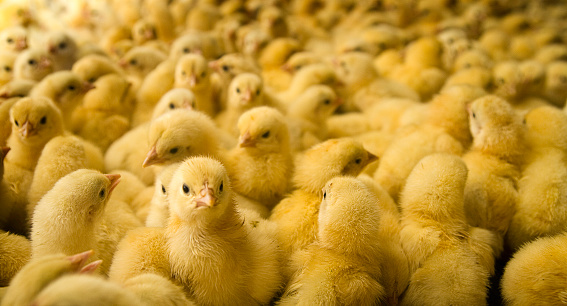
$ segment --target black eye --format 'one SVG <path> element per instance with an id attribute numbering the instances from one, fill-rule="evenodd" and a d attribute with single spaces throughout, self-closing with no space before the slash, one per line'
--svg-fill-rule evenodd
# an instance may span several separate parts
<path id="1" fill-rule="evenodd" d="M 172 154 L 176 154 L 178 152 L 178 148 L 176 147 L 177 148 L 172 148 L 169 152 Z"/>
<path id="2" fill-rule="evenodd" d="M 6 72 L 10 72 L 12 70 L 11 67 L 7 66 L 5 66 L 4 69 Z"/>
<path id="3" fill-rule="evenodd" d="M 206 72 L 202 72 L 201 77 L 205 77 L 206 76 Z"/>
<path id="4" fill-rule="evenodd" d="M 240 93 L 240 89 L 238 88 L 236 88 L 236 92 L 239 93 Z"/>
<path id="5" fill-rule="evenodd" d="M 169 106 L 170 109 L 174 109 L 175 107 L 176 106 L 172 103 L 170 103 Z"/>
<path id="6" fill-rule="evenodd" d="M 60 43 L 58 47 L 60 48 L 58 49 L 65 49 L 67 45 L 65 45 L 67 44 L 63 42 L 61 43 Z"/>
<path id="7" fill-rule="evenodd" d="M 73 91 L 77 88 L 73 85 L 69 85 L 68 88 L 69 90 Z"/>
<path id="8" fill-rule="evenodd" d="M 189 187 L 185 184 L 183 184 L 182 189 L 185 194 L 188 194 L 189 192 Z"/>
<path id="9" fill-rule="evenodd" d="M 166 192 L 166 190 L 164 186 L 162 185 L 161 184 L 161 189 L 163 194 L 167 193 Z"/>
<path id="10" fill-rule="evenodd" d="M 31 59 L 29 61 L 28 59 L 28 64 L 31 65 L 36 65 L 37 62 L 35 61 L 37 60 Z"/>
<path id="11" fill-rule="evenodd" d="M 183 48 L 182 52 L 183 50 L 183 53 L 189 53 L 190 51 L 190 49 L 188 48 Z"/>
<path id="12" fill-rule="evenodd" d="M 186 72 L 185 71 L 181 71 L 182 76 L 185 76 L 186 74 Z"/>
<path id="13" fill-rule="evenodd" d="M 268 138 L 270 135 L 270 131 L 265 132 L 262 136 L 264 138 Z"/>
<path id="14" fill-rule="evenodd" d="M 355 160 L 356 165 L 357 164 L 360 164 L 362 160 L 359 158 Z"/>
<path id="15" fill-rule="evenodd" d="M 105 195 L 105 189 L 102 189 L 99 193 L 99 197 L 103 198 Z"/>
<path id="16" fill-rule="evenodd" d="M 325 105 L 328 105 L 332 102 L 328 99 L 326 99 L 324 102 Z"/>
<path id="17" fill-rule="evenodd" d="M 325 190 L 323 197 L 325 200 L 326 198 L 326 192 Z"/>
<path id="18" fill-rule="evenodd" d="M 259 88 L 256 92 L 257 95 L 260 95 L 260 90 Z"/>
<path id="19" fill-rule="evenodd" d="M 93 83 L 97 80 L 93 77 L 89 79 L 88 81 L 89 83 Z"/>
<path id="20" fill-rule="evenodd" d="M 131 61 L 130 59 L 130 63 L 129 61 L 130 65 L 134 65 L 132 66 L 137 65 L 137 60 L 133 59 Z"/>
<path id="21" fill-rule="evenodd" d="M 225 65 L 222 66 L 223 71 L 228 72 L 230 70 L 229 66 Z"/>
<path id="22" fill-rule="evenodd" d="M 296 65 L 294 69 L 297 70 L 301 69 L 301 65 L 297 65 L 297 67 Z"/>
<path id="23" fill-rule="evenodd" d="M 19 126 L 19 124 L 17 120 L 14 121 L 14 122 L 16 126 Z"/>
<path id="24" fill-rule="evenodd" d="M 219 191 L 222 192 L 223 192 L 223 183 L 222 181 L 219 187 Z"/>
<path id="25" fill-rule="evenodd" d="M 500 84 L 504 84 L 505 82 L 506 81 L 502 78 L 501 78 L 498 80 Z"/>
<path id="26" fill-rule="evenodd" d="M 40 119 L 40 123 L 42 124 L 45 124 L 46 122 L 46 116 L 44 116 Z"/>
<path id="27" fill-rule="evenodd" d="M 474 118 L 476 118 L 476 116 L 474 112 L 472 114 L 473 119 Z"/>
<path id="28" fill-rule="evenodd" d="M 14 42 L 12 38 L 8 38 L 7 41 L 10 45 L 11 44 Z"/>

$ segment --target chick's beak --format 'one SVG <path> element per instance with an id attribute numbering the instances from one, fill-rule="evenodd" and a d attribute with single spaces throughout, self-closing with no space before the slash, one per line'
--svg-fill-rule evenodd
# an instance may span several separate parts
<path id="1" fill-rule="evenodd" d="M 96 88 L 97 87 L 93 84 L 89 82 L 83 82 L 82 86 L 83 90 L 84 94 L 85 93 L 91 90 Z"/>
<path id="2" fill-rule="evenodd" d="M 291 67 L 289 67 L 291 66 L 287 64 L 283 64 L 280 68 L 280 69 L 289 73 L 293 72 L 292 71 Z"/>
<path id="3" fill-rule="evenodd" d="M 16 40 L 16 44 L 15 45 L 17 50 L 20 51 L 26 49 L 28 45 L 27 44 L 27 40 L 25 38 L 21 38 Z"/>
<path id="4" fill-rule="evenodd" d="M 26 138 L 33 135 L 34 134 L 34 130 L 33 126 L 29 121 L 25 121 L 21 128 L 20 127 L 20 132 L 23 137 Z"/>
<path id="5" fill-rule="evenodd" d="M 191 74 L 188 81 L 190 87 L 195 87 L 197 83 L 197 79 L 195 74 Z"/>
<path id="6" fill-rule="evenodd" d="M 39 67 L 42 68 L 47 68 L 51 67 L 52 63 L 50 59 L 46 57 L 44 57 L 39 60 Z"/>
<path id="7" fill-rule="evenodd" d="M 216 70 L 214 71 L 219 71 L 220 66 L 219 65 L 217 61 L 212 61 L 208 63 L 208 67 L 211 69 Z"/>
<path id="8" fill-rule="evenodd" d="M 193 110 L 193 105 L 192 101 L 186 99 L 186 100 L 183 101 L 182 106 L 183 108 Z"/>
<path id="9" fill-rule="evenodd" d="M 252 138 L 252 137 L 249 131 L 246 132 L 246 133 L 240 136 L 239 141 L 239 146 L 242 147 L 255 147 L 256 145 L 256 140 Z"/>
<path id="10" fill-rule="evenodd" d="M 344 104 L 344 100 L 340 97 L 337 97 L 334 102 L 333 105 L 335 106 L 339 106 L 343 104 Z"/>
<path id="11" fill-rule="evenodd" d="M 94 250 L 90 250 L 84 252 L 67 257 L 67 261 L 68 259 L 72 264 L 73 268 L 77 271 L 79 271 L 86 263 L 90 257 L 94 254 Z"/>
<path id="12" fill-rule="evenodd" d="M 110 185 L 108 194 L 110 195 L 110 194 L 118 184 L 120 181 L 121 174 L 105 174 L 105 176 L 109 179 L 111 183 Z"/>
<path id="13" fill-rule="evenodd" d="M 243 96 L 243 100 L 247 103 L 251 101 L 252 95 L 251 91 L 252 90 L 248 89 L 244 91 Z"/>
<path id="14" fill-rule="evenodd" d="M 209 189 L 206 183 L 203 188 L 199 193 L 199 197 L 195 198 L 196 207 L 213 207 L 215 204 L 216 199 L 213 194 L 213 191 L 210 187 Z"/>
<path id="15" fill-rule="evenodd" d="M 156 146 L 154 145 L 150 150 L 147 155 L 142 165 L 144 168 L 148 166 L 162 162 L 162 159 L 160 158 L 159 157 L 156 150 Z"/>
<path id="16" fill-rule="evenodd" d="M 375 155 L 368 151 L 367 152 L 368 156 L 367 165 L 373 162 L 378 160 L 379 159 L 378 156 Z"/>

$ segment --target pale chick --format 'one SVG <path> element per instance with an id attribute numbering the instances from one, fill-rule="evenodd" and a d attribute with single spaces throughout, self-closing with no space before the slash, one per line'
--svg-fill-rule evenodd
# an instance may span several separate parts
<path id="1" fill-rule="evenodd" d="M 321 63 L 323 59 L 320 55 L 314 52 L 306 51 L 298 52 L 291 55 L 287 60 L 280 68 L 285 71 L 289 72 L 290 74 L 294 75 L 306 66 L 317 63 Z"/>
<path id="2" fill-rule="evenodd" d="M 153 111 L 152 120 L 153 120 L 167 112 L 177 109 L 183 109 L 198 110 L 196 104 L 195 100 L 195 96 L 191 90 L 184 88 L 175 88 L 170 90 L 164 94 L 156 105 Z"/>
<path id="3" fill-rule="evenodd" d="M 522 119 L 512 108 L 508 102 L 496 96 L 488 95 L 474 101 L 470 106 L 469 115 L 471 133 L 473 137 L 473 142 L 470 151 L 462 157 L 469 170 L 469 174 L 465 191 L 465 212 L 469 224 L 494 231 L 502 242 L 514 215 L 518 198 L 518 182 L 520 178 L 520 168 L 522 164 L 525 150 L 525 127 L 522 123 Z"/>
<path id="4" fill-rule="evenodd" d="M 467 168 L 464 162 L 457 156 L 446 154 L 432 154 L 422 159 L 409 176 L 400 201 L 402 209 L 402 219 L 401 242 L 410 263 L 411 276 L 409 285 L 401 300 L 401 305 L 437 305 L 442 304 L 465 305 L 485 305 L 489 278 L 494 272 L 494 250 L 497 246 L 496 235 L 484 229 L 474 228 L 467 224 L 464 213 L 464 191 L 467 178 Z"/>
<path id="5" fill-rule="evenodd" d="M 316 63 L 308 66 L 302 69 L 297 73 L 294 76 L 287 90 L 278 93 L 278 96 L 281 101 L 287 102 L 295 100 L 298 97 L 308 88 L 313 85 L 321 84 L 333 87 L 338 83 L 337 75 L 330 65 L 320 63 Z"/>
<path id="6" fill-rule="evenodd" d="M 72 127 L 72 115 L 74 110 L 81 105 L 87 92 L 94 88 L 93 85 L 80 79 L 80 77 L 71 71 L 59 71 L 50 74 L 41 80 L 32 90 L 29 96 L 33 98 L 44 97 L 51 99 L 61 111 L 66 128 L 69 129 Z"/>
<path id="7" fill-rule="evenodd" d="M 15 61 L 17 57 L 17 53 L 13 52 L 10 52 L 4 51 L 0 53 L 0 86 L 2 86 L 9 82 L 13 79 L 13 70 Z M 0 94 L 4 94 L 2 93 L 0 92 Z"/>
<path id="8" fill-rule="evenodd" d="M 316 144 L 327 139 L 328 135 L 326 121 L 344 101 L 336 95 L 332 88 L 326 85 L 314 85 L 309 88 L 293 102 L 289 104 L 287 111 L 287 119 L 290 130 L 293 151 L 301 151 L 307 149 Z"/>
<path id="9" fill-rule="evenodd" d="M 267 87 L 277 91 L 285 90 L 291 81 L 292 75 L 280 69 L 290 55 L 301 50 L 299 41 L 296 39 L 287 37 L 285 38 L 281 37 L 275 39 L 268 43 L 266 47 L 262 51 L 258 60 L 259 65 L 262 67 L 262 71 L 261 75 Z"/>
<path id="10" fill-rule="evenodd" d="M 16 27 L 12 27 L 4 29 L 0 32 L 0 48 L 3 50 L 19 53 L 20 52 L 28 47 L 28 36 L 27 32 L 25 28 L 18 26 L 14 26 Z"/>
<path id="11" fill-rule="evenodd" d="M 77 61 L 73 64 L 72 71 L 76 74 L 83 80 L 93 84 L 102 76 L 113 73 L 118 74 L 124 74 L 121 68 L 109 58 L 105 56 L 97 54 L 91 54 L 83 57 Z"/>
<path id="12" fill-rule="evenodd" d="M 567 85 L 567 63 L 564 61 L 555 61 L 548 64 L 546 69 L 545 84 L 544 95 L 546 99 L 554 105 L 559 107 L 563 107 L 567 99 L 567 95 L 565 93 L 565 88 Z"/>
<path id="13" fill-rule="evenodd" d="M 349 177 L 337 177 L 330 180 L 325 186 L 318 216 L 319 227 L 316 241 L 301 251 L 294 254 L 292 258 L 292 264 L 297 271 L 290 281 L 278 305 L 317 304 L 335 305 L 339 304 L 352 305 L 376 305 L 386 301 L 386 292 L 380 281 L 382 275 L 380 267 L 382 259 L 378 237 L 380 221 L 380 211 L 377 203 L 378 199 L 365 184 L 355 178 Z"/>
<path id="14" fill-rule="evenodd" d="M 515 102 L 519 95 L 519 91 L 521 84 L 521 76 L 519 66 L 519 62 L 513 61 L 504 61 L 496 64 L 493 69 L 492 74 L 492 82 L 493 88 L 492 93 L 501 97 L 511 102 Z"/>
<path id="15" fill-rule="evenodd" d="M 170 215 L 169 210 L 168 191 L 170 182 L 180 163 L 174 163 L 163 168 L 157 176 L 154 185 L 154 192 L 151 200 L 149 212 L 144 224 L 148 227 L 166 227 Z"/>
<path id="16" fill-rule="evenodd" d="M 27 264 L 31 257 L 31 246 L 29 240 L 22 236 L 0 230 L 0 286 L 7 287 L 16 274 Z"/>
<path id="17" fill-rule="evenodd" d="M 152 115 L 151 111 L 163 95 L 174 86 L 174 80 L 176 63 L 177 59 L 173 59 L 169 58 L 169 59 L 161 63 L 145 77 L 136 95 L 136 106 L 132 116 L 132 125 L 137 126 L 150 120 Z"/>
<path id="18" fill-rule="evenodd" d="M 83 252 L 69 256 L 60 253 L 34 258 L 21 269 L 11 282 L 0 305 L 4 306 L 27 305 L 31 304 L 35 297 L 47 286 L 55 280 L 65 275 L 73 273 L 92 273 L 100 264 L 101 260 L 92 261 L 93 250 Z"/>
<path id="19" fill-rule="evenodd" d="M 238 136 L 238 130 L 237 123 L 240 116 L 245 112 L 255 107 L 267 105 L 268 106 L 277 107 L 280 105 L 271 94 L 267 92 L 261 77 L 253 73 L 243 73 L 236 76 L 231 82 L 228 88 L 226 109 L 215 117 L 215 121 L 220 128 L 226 131 L 234 136 Z"/>
<path id="20" fill-rule="evenodd" d="M 159 65 L 159 64 L 167 59 L 167 55 L 162 51 L 155 48 L 142 46 L 138 46 L 131 49 L 119 60 L 119 64 L 125 71 L 129 75 L 137 80 L 137 83 L 141 83 L 144 77 Z"/>
<path id="21" fill-rule="evenodd" d="M 559 305 L 567 303 L 567 291 L 565 290 L 564 281 L 567 276 L 567 271 L 561 259 L 567 257 L 567 235 L 564 233 L 549 237 L 544 237 L 523 245 L 508 262 L 505 268 L 501 283 L 501 290 L 504 302 L 508 305 L 528 305 L 532 304 L 545 305 Z"/>
<path id="22" fill-rule="evenodd" d="M 70 70 L 75 62 L 79 56 L 79 48 L 76 41 L 70 34 L 63 31 L 54 31 L 47 34 L 45 46 L 53 61 L 53 67 L 54 71 L 66 70 Z"/>
<path id="23" fill-rule="evenodd" d="M 345 86 L 339 88 L 338 93 L 340 95 L 345 99 L 349 110 L 354 109 L 352 98 L 356 92 L 368 85 L 378 78 L 378 73 L 374 68 L 372 64 L 373 59 L 371 55 L 363 52 L 349 52 L 339 55 L 333 59 L 333 67 L 338 78 Z"/>
<path id="24" fill-rule="evenodd" d="M 53 61 L 46 50 L 36 49 L 26 49 L 19 54 L 14 64 L 14 79 L 24 79 L 28 80 L 39 81 L 51 73 L 55 71 L 53 65 Z"/>
<path id="25" fill-rule="evenodd" d="M 101 273 L 106 274 L 112 260 L 112 254 L 105 256 L 104 251 L 100 246 L 108 247 L 98 233 L 103 230 L 101 224 L 104 219 L 107 204 L 113 189 L 120 180 L 120 175 L 114 174 L 105 175 L 95 170 L 81 169 L 69 174 L 60 179 L 41 199 L 36 206 L 32 220 L 31 242 L 32 246 L 32 258 L 38 258 L 46 255 L 59 253 L 72 254 L 89 250 L 96 250 L 96 257 L 104 260 Z"/>
<path id="26" fill-rule="evenodd" d="M 68 305 L 102 305 L 100 304 L 121 306 L 132 305 L 156 305 L 187 306 L 195 304 L 186 298 L 184 293 L 181 288 L 169 280 L 161 276 L 149 273 L 140 275 L 129 280 L 126 284 L 122 285 L 96 276 L 84 274 L 71 274 L 65 275 L 51 283 L 42 290 L 33 301 L 33 305 L 43 306 Z"/>
<path id="27" fill-rule="evenodd" d="M 210 77 L 211 72 L 204 57 L 198 54 L 188 54 L 183 56 L 179 59 L 175 68 L 174 87 L 177 88 L 185 88 L 189 89 L 195 94 L 195 98 L 197 109 L 212 117 L 219 111 L 218 98 L 213 90 Z"/>
<path id="28" fill-rule="evenodd" d="M 327 181 L 337 176 L 357 176 L 370 163 L 376 160 L 376 157 L 364 149 L 360 143 L 350 138 L 331 139 L 312 147 L 295 161 L 295 171 L 292 180 L 295 190 L 276 205 L 273 210 L 269 220 L 275 222 L 278 226 L 278 239 L 286 261 L 296 251 L 302 249 L 314 241 L 316 237 L 319 208 L 322 190 Z"/>
<path id="29" fill-rule="evenodd" d="M 234 191 L 260 203 L 270 209 L 274 207 L 291 189 L 290 179 L 293 172 L 293 161 L 290 149 L 290 137 L 285 117 L 276 109 L 266 106 L 253 108 L 241 115 L 238 121 L 238 128 L 240 132 L 238 145 L 226 154 L 226 166 Z"/>
<path id="30" fill-rule="evenodd" d="M 506 235 L 506 244 L 514 251 L 525 243 L 542 236 L 550 236 L 564 232 L 567 219 L 567 195 L 565 187 L 567 183 L 567 169 L 565 161 L 567 157 L 567 142 L 565 141 L 567 133 L 567 116 L 562 110 L 549 106 L 537 108 L 529 112 L 524 118 L 527 129 L 526 139 L 530 149 L 523 166 L 521 178 L 518 183 L 518 198 L 515 212 Z"/>

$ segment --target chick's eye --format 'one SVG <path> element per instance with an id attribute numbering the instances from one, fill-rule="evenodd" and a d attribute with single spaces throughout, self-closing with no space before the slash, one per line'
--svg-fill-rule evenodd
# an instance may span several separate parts
<path id="1" fill-rule="evenodd" d="M 105 195 L 105 189 L 102 189 L 99 193 L 99 197 L 103 198 Z"/>
<path id="2" fill-rule="evenodd" d="M 206 72 L 202 72 L 201 77 L 205 77 L 206 76 Z"/>
<path id="3" fill-rule="evenodd" d="M 15 41 L 11 38 L 7 38 L 7 42 L 10 44 L 11 44 Z"/>
<path id="4" fill-rule="evenodd" d="M 223 71 L 228 72 L 230 70 L 229 66 L 225 65 L 222 66 Z"/>
<path id="5" fill-rule="evenodd" d="M 169 106 L 170 109 L 174 109 L 175 107 L 174 103 L 170 103 Z"/>
<path id="6" fill-rule="evenodd" d="M 238 88 L 236 88 L 236 92 L 239 93 L 240 93 L 240 89 Z"/>
<path id="7" fill-rule="evenodd" d="M 4 70 L 7 72 L 11 72 L 12 69 L 10 68 L 12 67 L 6 66 L 5 65 Z"/>
<path id="8" fill-rule="evenodd" d="M 331 103 L 329 99 L 326 99 L 324 102 L 325 105 L 329 105 Z"/>
<path id="9" fill-rule="evenodd" d="M 33 59 L 29 59 L 31 60 L 28 60 L 28 64 L 31 65 L 36 65 L 37 61 Z"/>
<path id="10" fill-rule="evenodd" d="M 183 184 L 182 189 L 185 194 L 188 194 L 189 192 L 189 187 L 185 184 Z"/>
<path id="11" fill-rule="evenodd" d="M 14 122 L 16 126 L 19 126 L 19 124 L 17 120 L 14 121 Z"/>
<path id="12" fill-rule="evenodd" d="M 219 187 L 219 191 L 222 192 L 223 192 L 223 183 L 222 181 Z"/>
<path id="13" fill-rule="evenodd" d="M 262 136 L 264 138 L 268 138 L 270 135 L 270 131 L 265 132 Z"/>
<path id="14" fill-rule="evenodd" d="M 325 200 L 326 198 L 326 192 L 325 190 L 323 197 Z"/>
<path id="15" fill-rule="evenodd" d="M 356 165 L 357 164 L 359 164 L 363 161 L 359 158 L 355 160 Z"/>
<path id="16" fill-rule="evenodd" d="M 161 189 L 163 194 L 167 193 L 166 192 L 166 190 L 164 186 L 162 185 L 161 184 Z"/>
<path id="17" fill-rule="evenodd" d="M 260 90 L 259 88 L 256 92 L 256 95 L 260 95 Z"/>
<path id="18" fill-rule="evenodd" d="M 133 60 L 130 60 L 129 64 L 130 62 L 130 65 L 136 66 L 134 65 L 137 65 L 137 61 L 135 59 L 131 59 Z"/>
<path id="19" fill-rule="evenodd" d="M 77 88 L 73 85 L 69 85 L 68 88 L 69 90 L 73 91 Z"/>
<path id="20" fill-rule="evenodd" d="M 67 47 L 66 43 L 61 43 L 58 45 L 59 49 L 65 49 Z"/>
<path id="21" fill-rule="evenodd" d="M 189 53 L 190 51 L 190 49 L 188 48 L 183 48 L 182 52 L 183 50 L 183 53 Z"/>
<path id="22" fill-rule="evenodd" d="M 472 116 L 474 118 L 476 118 L 476 115 L 473 111 Z"/>
<path id="23" fill-rule="evenodd" d="M 46 122 L 46 116 L 44 116 L 40 119 L 40 123 L 42 124 L 45 124 Z"/>
<path id="24" fill-rule="evenodd" d="M 177 147 L 175 148 L 170 149 L 170 151 L 168 151 L 172 154 L 176 154 L 178 152 L 178 148 Z"/>
<path id="25" fill-rule="evenodd" d="M 88 82 L 92 84 L 93 83 L 97 80 L 93 77 L 89 79 Z"/>

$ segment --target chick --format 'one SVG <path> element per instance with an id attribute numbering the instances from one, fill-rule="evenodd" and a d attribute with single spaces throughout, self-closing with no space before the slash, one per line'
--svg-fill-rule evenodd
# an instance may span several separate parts
<path id="1" fill-rule="evenodd" d="M 166 229 L 172 274 L 184 287 L 189 296 L 199 304 L 215 304 L 234 303 L 239 304 L 256 303 L 265 304 L 271 300 L 281 285 L 280 266 L 276 240 L 268 223 L 257 224 L 257 228 L 245 222 L 235 208 L 230 182 L 226 171 L 221 163 L 210 158 L 196 157 L 184 161 L 176 171 L 169 186 L 171 191 L 170 202 L 171 217 Z M 202 268 L 214 263 L 218 269 L 212 270 Z M 199 250 L 196 252 L 187 252 L 188 249 Z M 195 238 L 187 241 L 188 236 Z"/>
<path id="2" fill-rule="evenodd" d="M 0 11 L 2 12 L 1 16 L 0 29 L 5 29 L 12 26 L 19 26 L 26 27 L 30 25 L 35 21 L 35 17 L 31 9 L 25 2 L 21 1 L 5 1 L 1 4 Z"/>
<path id="3" fill-rule="evenodd" d="M 10 282 L 14 277 L 30 259 L 31 255 L 31 246 L 29 241 L 25 237 L 1 231 L 0 236 L 0 286 L 4 287 L 8 286 Z"/>
<path id="4" fill-rule="evenodd" d="M 191 90 L 184 88 L 174 88 L 165 93 L 155 106 L 153 113 L 152 120 L 153 120 L 167 112 L 176 109 L 185 109 L 198 110 L 196 105 L 195 96 Z"/>
<path id="5" fill-rule="evenodd" d="M 564 161 L 566 157 L 567 149 L 563 136 L 567 131 L 567 117 L 561 110 L 548 106 L 533 109 L 526 115 L 524 120 L 528 130 L 526 139 L 531 149 L 527 155 L 521 178 L 518 183 L 518 197 L 515 213 L 511 221 L 506 237 L 506 243 L 514 251 L 525 243 L 542 236 L 551 236 L 565 231 L 564 221 L 567 217 L 567 195 L 563 194 L 563 185 L 567 180 L 567 169 Z"/>
<path id="6" fill-rule="evenodd" d="M 293 265 L 298 267 L 279 303 L 280 305 L 313 304 L 328 304 L 369 305 L 378 304 L 386 300 L 384 287 L 380 283 L 381 276 L 380 265 L 381 261 L 380 246 L 377 239 L 380 221 L 380 211 L 377 204 L 378 198 L 360 181 L 351 177 L 337 177 L 330 180 L 325 186 L 318 216 L 318 234 L 315 242 L 293 256 Z"/>
<path id="7" fill-rule="evenodd" d="M 20 52 L 28 47 L 28 37 L 27 32 L 25 28 L 18 26 L 7 28 L 0 32 L 0 47 L 4 50 L 14 52 Z"/>
<path id="8" fill-rule="evenodd" d="M 313 64 L 301 69 L 293 78 L 288 89 L 278 94 L 279 99 L 282 101 L 293 101 L 308 88 L 313 85 L 321 84 L 330 86 L 332 87 L 337 84 L 338 80 L 334 70 L 326 64 Z"/>
<path id="9" fill-rule="evenodd" d="M 26 49 L 19 54 L 14 64 L 14 78 L 39 81 L 54 71 L 53 62 L 46 50 L 36 49 Z"/>
<path id="10" fill-rule="evenodd" d="M 140 47 L 135 47 L 130 50 L 120 59 L 119 63 L 121 67 L 123 67 L 126 73 L 139 79 L 139 83 L 141 83 L 144 77 L 154 69 L 162 62 L 166 60 L 167 55 L 158 49 L 149 47 L 139 46 Z"/>
<path id="11" fill-rule="evenodd" d="M 0 102 L 0 146 L 5 146 L 9 137 L 10 137 L 12 130 L 12 123 L 10 119 L 10 109 L 16 102 L 20 100 L 19 96 L 14 98 L 9 98 Z"/>
<path id="12" fill-rule="evenodd" d="M 519 69 L 519 63 L 515 61 L 506 61 L 504 62 L 498 62 L 493 69 L 493 93 L 509 101 L 515 101 L 519 94 L 519 90 L 521 83 L 521 77 Z"/>
<path id="13" fill-rule="evenodd" d="M 465 190 L 465 212 L 469 224 L 491 230 L 498 234 L 501 243 L 507 231 L 514 214 L 518 195 L 517 187 L 520 176 L 520 166 L 525 148 L 524 135 L 524 127 L 520 118 L 514 111 L 508 102 L 496 96 L 488 95 L 473 101 L 469 111 L 470 127 L 473 138 L 473 143 L 470 151 L 462 157 L 469 170 L 469 174 Z"/>
<path id="14" fill-rule="evenodd" d="M 544 95 L 546 99 L 554 105 L 560 107 L 564 107 L 567 96 L 565 93 L 565 87 L 567 83 L 567 63 L 564 61 L 556 61 L 547 65 L 545 80 L 545 84 Z"/>
<path id="15" fill-rule="evenodd" d="M 92 84 L 81 80 L 78 75 L 70 71 L 58 71 L 47 76 L 33 88 L 30 94 L 31 98 L 44 97 L 49 98 L 58 106 L 62 113 L 66 128 L 70 128 L 72 125 L 71 119 L 74 109 L 82 104 L 85 94 L 90 90 L 94 88 Z"/>
<path id="16" fill-rule="evenodd" d="M 170 215 L 169 212 L 169 207 L 168 194 L 169 184 L 180 163 L 175 163 L 163 168 L 157 176 L 154 185 L 155 190 L 151 201 L 150 208 L 145 225 L 148 227 L 164 227 L 167 225 L 167 221 Z"/>
<path id="17" fill-rule="evenodd" d="M 281 69 L 290 73 L 295 74 L 303 68 L 309 65 L 322 62 L 321 56 L 316 53 L 307 51 L 297 52 L 291 55 L 287 60 L 281 67 Z"/>
<path id="18" fill-rule="evenodd" d="M 100 265 L 100 261 L 96 261 L 86 264 L 93 255 L 93 250 L 69 256 L 61 254 L 55 254 L 34 258 L 22 268 L 12 281 L 2 301 L 2 305 L 26 305 L 31 303 L 35 297 L 40 292 L 53 281 L 64 275 L 77 272 L 82 273 L 90 273 Z"/>
<path id="19" fill-rule="evenodd" d="M 118 65 L 117 65 L 108 57 L 96 54 L 84 56 L 73 64 L 72 71 L 76 74 L 83 80 L 93 84 L 102 76 L 113 73 L 118 74 L 124 74 Z"/>
<path id="20" fill-rule="evenodd" d="M 238 146 L 227 153 L 226 163 L 233 190 L 266 206 L 270 209 L 278 203 L 290 190 L 290 179 L 293 168 L 293 162 L 290 150 L 290 141 L 288 129 L 284 116 L 274 108 L 264 106 L 254 108 L 241 115 L 238 121 L 238 127 L 240 134 Z"/>
<path id="21" fill-rule="evenodd" d="M 294 174 L 292 178 L 292 182 L 296 190 L 286 197 L 275 206 L 269 219 L 278 225 L 278 239 L 286 260 L 294 251 L 302 249 L 314 241 L 317 233 L 317 217 L 319 210 L 321 191 L 327 181 L 336 176 L 357 176 L 365 166 L 374 161 L 376 157 L 365 150 L 360 143 L 348 138 L 342 139 L 331 139 L 312 147 L 296 160 Z"/>
<path id="22" fill-rule="evenodd" d="M 70 70 L 77 59 L 79 55 L 79 49 L 75 40 L 68 33 L 61 31 L 55 31 L 49 33 L 46 39 L 47 50 L 51 57 L 54 71 L 66 70 Z"/>
<path id="23" fill-rule="evenodd" d="M 102 250 L 98 250 L 97 231 L 100 231 L 100 223 L 113 190 L 119 181 L 120 175 L 104 175 L 95 170 L 81 169 L 69 174 L 60 179 L 41 199 L 36 206 L 32 220 L 31 242 L 32 246 L 32 257 L 37 258 L 45 255 L 59 253 L 70 254 L 96 248 L 98 257 Z M 112 257 L 101 257 L 106 261 L 110 262 Z"/>
<path id="24" fill-rule="evenodd" d="M 217 112 L 219 108 L 215 95 L 211 88 L 210 73 L 208 66 L 205 59 L 202 55 L 194 54 L 188 54 L 181 57 L 177 63 L 175 70 L 174 87 L 179 88 L 186 88 L 191 90 L 195 94 L 195 98 L 197 109 L 213 117 Z"/>
<path id="25" fill-rule="evenodd" d="M 17 53 L 11 52 L 1 52 L 0 55 L 0 86 L 4 85 L 9 82 L 13 79 L 13 70 L 15 61 L 17 57 Z"/>
<path id="26" fill-rule="evenodd" d="M 151 119 L 151 112 L 161 97 L 174 86 L 175 76 L 176 59 L 170 59 L 161 63 L 145 77 L 136 95 L 136 106 L 132 116 L 132 125 L 137 126 Z"/>
<path id="27" fill-rule="evenodd" d="M 514 255 L 506 265 L 501 282 L 502 293 L 503 299 L 507 305 L 526 305 L 536 303 L 543 305 L 560 305 L 566 302 L 566 292 L 563 283 L 567 273 L 560 259 L 566 255 L 565 245 L 567 237 L 564 233 L 555 236 L 540 238 L 530 243 L 523 245 Z"/>
<path id="28" fill-rule="evenodd" d="M 470 305 L 486 305 L 487 289 L 489 282 L 489 276 L 493 273 L 495 237 L 492 233 L 483 229 L 469 227 L 466 221 L 463 207 L 465 186 L 467 179 L 467 167 L 459 157 L 447 154 L 433 154 L 424 158 L 418 163 L 409 176 L 400 201 L 402 209 L 402 229 L 400 234 L 403 248 L 408 256 L 412 273 L 409 285 L 401 300 L 401 305 L 413 305 L 417 303 L 427 305 L 449 304 Z"/>

